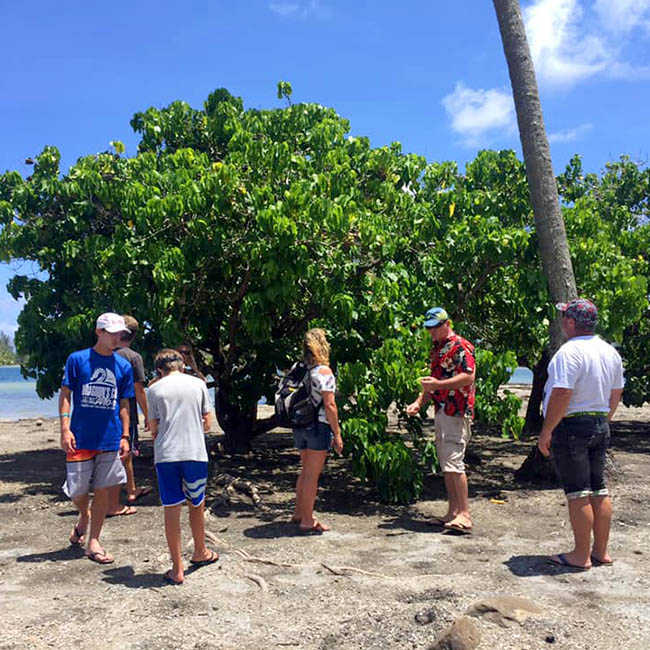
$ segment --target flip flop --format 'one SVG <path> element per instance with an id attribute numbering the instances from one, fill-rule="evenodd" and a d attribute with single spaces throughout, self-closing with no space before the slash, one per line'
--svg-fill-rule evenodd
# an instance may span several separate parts
<path id="1" fill-rule="evenodd" d="M 141 487 L 137 489 L 135 495 L 128 495 L 127 500 L 130 504 L 134 503 L 139 499 L 151 493 L 153 488 L 146 486 L 148 487 Z"/>
<path id="2" fill-rule="evenodd" d="M 313 526 L 309 527 L 298 526 L 300 534 L 305 535 L 319 535 L 329 530 L 329 527 L 325 527 L 324 525 L 317 521 Z"/>
<path id="3" fill-rule="evenodd" d="M 86 557 L 90 560 L 97 563 L 102 565 L 114 563 L 115 559 L 104 551 L 100 552 L 90 552 L 86 551 Z"/>
<path id="4" fill-rule="evenodd" d="M 83 545 L 86 531 L 80 532 L 77 525 L 75 525 L 69 539 L 70 546 L 74 546 L 79 547 Z M 74 536 L 77 539 L 73 539 Z"/>
<path id="5" fill-rule="evenodd" d="M 110 518 L 120 516 L 128 516 L 136 514 L 137 509 L 132 506 L 125 505 L 121 510 L 115 513 L 110 514 L 106 514 L 106 518 Z"/>
<path id="6" fill-rule="evenodd" d="M 610 567 L 612 566 L 614 562 L 613 560 L 607 561 L 607 562 L 600 559 L 594 555 L 593 554 L 590 556 L 592 563 L 592 565 L 600 567 L 601 566 L 606 566 Z"/>
<path id="7" fill-rule="evenodd" d="M 443 526 L 445 530 L 452 531 L 459 534 L 463 535 L 467 535 L 471 534 L 473 529 L 472 525 L 467 525 L 460 522 L 451 521 L 444 524 Z"/>
<path id="8" fill-rule="evenodd" d="M 436 516 L 433 517 L 427 521 L 427 524 L 431 526 L 443 526 L 443 527 L 449 522 L 444 519 L 445 518 L 439 517 L 435 517 Z"/>
<path id="9" fill-rule="evenodd" d="M 171 569 L 169 570 L 163 574 L 163 578 L 167 584 L 169 584 L 173 586 L 178 586 L 182 585 L 184 581 L 175 581 L 171 576 L 172 569 L 171 571 Z"/>
<path id="10" fill-rule="evenodd" d="M 198 568 L 206 566 L 215 563 L 219 560 L 219 554 L 211 550 L 211 556 L 209 559 L 197 561 L 193 560 L 190 560 L 190 564 Z"/>
<path id="11" fill-rule="evenodd" d="M 548 557 L 547 560 L 548 563 L 554 565 L 572 569 L 578 571 L 586 571 L 591 569 L 591 567 L 584 567 L 576 565 L 571 564 L 566 558 L 565 554 L 562 553 L 557 555 Z"/>

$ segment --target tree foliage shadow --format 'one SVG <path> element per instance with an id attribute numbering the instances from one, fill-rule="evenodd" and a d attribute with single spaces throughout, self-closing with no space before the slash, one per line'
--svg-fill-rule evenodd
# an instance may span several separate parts
<path id="1" fill-rule="evenodd" d="M 66 561 L 84 558 L 84 548 L 77 546 L 70 546 L 66 548 L 54 551 L 17 556 L 16 561 L 22 563 L 34 563 L 53 562 Z"/>
<path id="2" fill-rule="evenodd" d="M 65 457 L 61 449 L 47 448 L 0 455 L 0 474 L 3 483 L 17 483 L 25 486 L 17 492 L 0 496 L 0 503 L 14 503 L 18 502 L 27 496 L 49 496 L 52 503 L 66 498 L 62 490 L 62 485 L 65 480 Z M 152 463 L 149 459 L 138 459 L 133 463 L 137 486 L 155 485 L 154 474 Z M 139 501 L 138 506 L 147 504 Z"/>
<path id="3" fill-rule="evenodd" d="M 615 451 L 621 451 L 631 453 L 639 453 L 646 454 L 650 453 L 650 422 L 645 422 L 621 420 L 612 422 L 610 426 L 611 433 L 610 448 Z"/>
<path id="4" fill-rule="evenodd" d="M 242 456 L 215 455 L 208 490 L 208 505 L 218 517 L 234 513 L 244 516 L 248 514 L 272 522 L 279 518 L 289 519 L 292 509 L 296 481 L 300 472 L 300 454 L 294 447 L 291 433 L 274 431 L 259 436 L 252 451 Z M 352 515 L 396 514 L 399 507 L 383 504 L 373 487 L 354 477 L 350 470 L 350 460 L 330 455 L 320 478 L 317 507 L 320 513 L 333 512 Z M 249 499 L 238 497 L 230 503 L 215 505 L 214 495 L 222 492 L 212 484 L 212 479 L 223 472 L 250 481 L 258 488 L 266 510 L 255 510 Z M 274 530 L 273 526 L 282 524 L 271 523 L 269 530 Z M 283 535 L 279 527 L 277 535 Z"/>

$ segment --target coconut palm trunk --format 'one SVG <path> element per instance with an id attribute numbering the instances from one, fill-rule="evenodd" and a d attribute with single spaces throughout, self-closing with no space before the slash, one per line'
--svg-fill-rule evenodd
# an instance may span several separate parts
<path id="1" fill-rule="evenodd" d="M 526 171 L 542 264 L 552 302 L 566 301 L 576 297 L 577 293 L 564 222 L 560 207 L 556 182 L 551 161 L 550 148 L 545 128 L 534 67 L 518 0 L 493 0 L 509 71 Z M 550 350 L 551 354 L 561 345 L 562 339 L 559 318 L 555 318 L 550 327 Z M 530 405 L 527 415 L 526 430 L 538 429 L 540 422 L 540 403 Z"/>

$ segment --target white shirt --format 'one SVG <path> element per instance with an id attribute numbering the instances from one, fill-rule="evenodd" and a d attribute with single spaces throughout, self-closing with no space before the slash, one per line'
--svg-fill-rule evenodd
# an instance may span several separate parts
<path id="1" fill-rule="evenodd" d="M 567 415 L 578 412 L 609 412 L 610 391 L 623 388 L 624 384 L 622 360 L 619 354 L 612 346 L 596 335 L 575 336 L 562 345 L 550 361 L 548 368 L 548 378 L 544 391 L 543 411 L 545 415 L 553 388 L 564 388 L 573 390 L 567 411 Z"/>
<path id="2" fill-rule="evenodd" d="M 317 365 L 310 369 L 311 387 L 311 399 L 314 404 L 319 404 L 318 415 L 318 420 L 324 423 L 328 422 L 325 412 L 322 395 L 323 392 L 336 392 L 336 381 L 333 374 L 329 374 L 325 375 L 320 373 L 320 369 L 327 366 Z"/>

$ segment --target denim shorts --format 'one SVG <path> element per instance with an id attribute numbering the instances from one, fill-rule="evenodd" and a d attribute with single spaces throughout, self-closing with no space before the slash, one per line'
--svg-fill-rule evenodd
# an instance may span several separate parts
<path id="1" fill-rule="evenodd" d="M 294 429 L 293 432 L 295 447 L 300 450 L 307 449 L 319 451 L 330 451 L 333 438 L 333 434 L 329 424 L 318 421 L 313 426 L 303 429 Z"/>
<path id="2" fill-rule="evenodd" d="M 592 496 L 608 496 L 608 491 L 605 485 L 604 471 L 606 452 L 610 439 L 609 423 L 606 416 L 583 415 L 579 416 L 564 418 L 553 432 L 551 446 L 553 463 L 568 500 Z"/>

